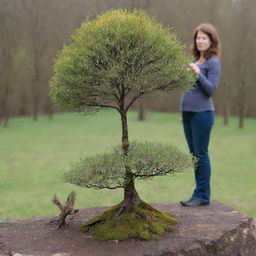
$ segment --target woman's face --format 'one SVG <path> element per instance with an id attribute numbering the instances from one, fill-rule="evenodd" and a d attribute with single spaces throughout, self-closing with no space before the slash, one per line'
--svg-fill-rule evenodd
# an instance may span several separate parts
<path id="1" fill-rule="evenodd" d="M 197 34 L 196 41 L 197 50 L 201 52 L 203 52 L 209 49 L 211 45 L 211 41 L 208 35 L 199 30 Z"/>

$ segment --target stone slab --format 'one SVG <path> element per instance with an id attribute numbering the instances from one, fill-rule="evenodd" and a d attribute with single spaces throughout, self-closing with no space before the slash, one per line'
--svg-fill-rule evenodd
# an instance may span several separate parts
<path id="1" fill-rule="evenodd" d="M 211 205 L 193 208 L 183 207 L 177 203 L 163 204 L 153 204 L 153 206 L 159 209 L 170 213 L 176 217 L 179 221 L 176 232 L 166 233 L 161 239 L 148 241 L 133 239 L 122 241 L 113 240 L 104 242 L 95 241 L 88 233 L 83 233 L 79 231 L 80 224 L 85 222 L 90 218 L 104 211 L 108 207 L 99 207 L 80 209 L 73 219 L 68 220 L 68 225 L 57 231 L 55 224 L 48 224 L 55 217 L 49 217 L 29 219 L 0 220 L 0 255 L 14 255 L 18 253 L 22 255 L 45 256 L 61 255 L 70 256 L 218 256 L 256 256 L 255 226 L 252 218 L 244 215 L 228 206 L 216 201 L 212 201 Z"/>

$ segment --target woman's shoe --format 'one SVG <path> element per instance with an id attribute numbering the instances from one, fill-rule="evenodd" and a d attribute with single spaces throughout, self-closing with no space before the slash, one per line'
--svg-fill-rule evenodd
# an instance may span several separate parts
<path id="1" fill-rule="evenodd" d="M 195 198 L 194 198 L 188 202 L 181 204 L 184 206 L 191 207 L 195 207 L 199 206 L 208 205 L 211 203 L 209 202 L 205 202 Z"/>
<path id="2" fill-rule="evenodd" d="M 184 206 L 185 206 L 185 204 L 190 202 L 193 198 L 192 197 L 187 200 L 184 200 L 180 201 L 180 204 Z"/>

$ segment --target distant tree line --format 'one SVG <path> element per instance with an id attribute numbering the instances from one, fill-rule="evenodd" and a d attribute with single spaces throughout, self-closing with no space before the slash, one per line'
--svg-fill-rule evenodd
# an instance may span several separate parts
<path id="1" fill-rule="evenodd" d="M 3 126 L 7 126 L 9 118 L 13 116 L 32 116 L 36 121 L 39 113 L 47 113 L 51 119 L 53 113 L 57 110 L 49 98 L 48 94 L 49 90 L 48 82 L 52 74 L 52 63 L 57 51 L 62 48 L 64 43 L 69 43 L 69 36 L 86 18 L 93 18 L 100 13 L 111 8 L 126 8 L 130 9 L 137 8 L 145 9 L 150 15 L 154 15 L 167 26 L 171 26 L 181 39 L 189 48 L 192 38 L 193 30 L 199 23 L 210 22 L 216 26 L 222 39 L 222 78 L 214 100 L 217 113 L 223 115 L 225 124 L 227 124 L 229 115 L 237 115 L 239 128 L 244 126 L 244 117 L 256 117 L 256 84 L 255 80 L 256 58 L 256 32 L 255 28 L 256 18 L 253 12 L 256 8 L 256 0 L 195 0 L 191 1 L 183 0 L 56 0 L 0 0 L 0 34 L 1 38 L 0 53 L 0 121 Z M 157 98 L 145 98 L 137 104 L 137 108 L 164 111 L 178 111 L 180 95 L 171 95 L 164 93 Z"/>

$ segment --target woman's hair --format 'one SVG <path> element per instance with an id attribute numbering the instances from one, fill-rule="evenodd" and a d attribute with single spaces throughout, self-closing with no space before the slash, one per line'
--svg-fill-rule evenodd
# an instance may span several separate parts
<path id="1" fill-rule="evenodd" d="M 221 53 L 221 42 L 218 34 L 214 26 L 209 23 L 203 23 L 196 27 L 196 28 L 194 32 L 192 49 L 192 53 L 195 58 L 198 59 L 200 58 L 200 51 L 198 51 L 196 43 L 196 40 L 198 32 L 200 31 L 208 35 L 210 39 L 211 43 L 210 47 L 204 53 L 204 57 L 207 61 L 210 57 L 215 56 L 216 56 L 220 57 Z"/>

